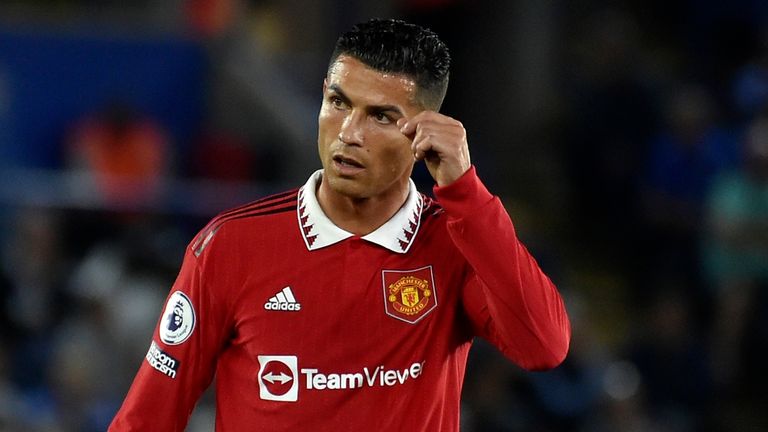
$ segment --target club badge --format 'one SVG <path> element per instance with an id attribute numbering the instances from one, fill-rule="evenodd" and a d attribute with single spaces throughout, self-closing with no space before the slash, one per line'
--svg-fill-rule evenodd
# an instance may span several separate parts
<path id="1" fill-rule="evenodd" d="M 383 293 L 385 302 L 385 311 L 389 316 L 411 324 L 415 324 L 434 309 L 437 305 L 437 296 L 431 265 L 413 270 L 382 270 Z"/>

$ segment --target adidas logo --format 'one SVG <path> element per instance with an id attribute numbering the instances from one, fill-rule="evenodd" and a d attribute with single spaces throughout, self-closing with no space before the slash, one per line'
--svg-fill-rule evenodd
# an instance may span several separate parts
<path id="1" fill-rule="evenodd" d="M 291 288 L 288 286 L 269 299 L 264 305 L 265 310 L 284 311 L 299 311 L 301 308 L 301 304 L 297 302 L 292 292 Z"/>

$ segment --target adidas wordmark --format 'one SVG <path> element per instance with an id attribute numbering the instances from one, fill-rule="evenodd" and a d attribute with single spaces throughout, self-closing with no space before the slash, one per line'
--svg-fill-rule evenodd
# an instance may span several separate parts
<path id="1" fill-rule="evenodd" d="M 288 286 L 269 299 L 264 305 L 265 310 L 284 311 L 299 311 L 301 308 L 301 304 L 297 302 L 292 292 L 291 288 Z"/>

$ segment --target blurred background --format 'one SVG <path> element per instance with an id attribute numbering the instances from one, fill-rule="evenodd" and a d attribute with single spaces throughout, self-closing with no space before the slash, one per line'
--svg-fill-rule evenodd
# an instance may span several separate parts
<path id="1" fill-rule="evenodd" d="M 338 33 L 372 16 L 403 18 L 432 27 L 448 44 L 455 60 L 444 111 L 466 125 L 474 162 L 489 188 L 504 199 L 522 238 L 565 295 L 574 330 L 571 353 L 563 365 L 548 373 L 524 373 L 480 340 L 472 351 L 463 400 L 463 431 L 768 431 L 768 377 L 759 354 L 768 339 L 768 2 L 760 0 L 713 1 L 491 0 L 283 0 L 2 0 L 0 8 L 0 431 L 103 431 L 118 408 L 146 350 L 163 301 L 177 273 L 186 244 L 208 219 L 224 209 L 301 184 L 316 167 L 316 118 L 327 60 Z M 210 393 L 197 406 L 188 431 L 211 431 L 214 413 Z M 429 175 L 421 168 L 414 175 L 422 190 L 431 190 Z"/>

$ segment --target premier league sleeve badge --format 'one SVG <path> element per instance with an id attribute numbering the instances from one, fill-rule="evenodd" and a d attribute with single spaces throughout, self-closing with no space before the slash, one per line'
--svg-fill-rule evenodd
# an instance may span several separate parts
<path id="1" fill-rule="evenodd" d="M 188 296 L 180 291 L 175 291 L 169 298 L 162 316 L 162 320 L 159 329 L 159 336 L 162 342 L 168 345 L 178 345 L 186 341 L 191 335 L 194 329 L 196 320 L 195 313 L 192 303 Z"/>

